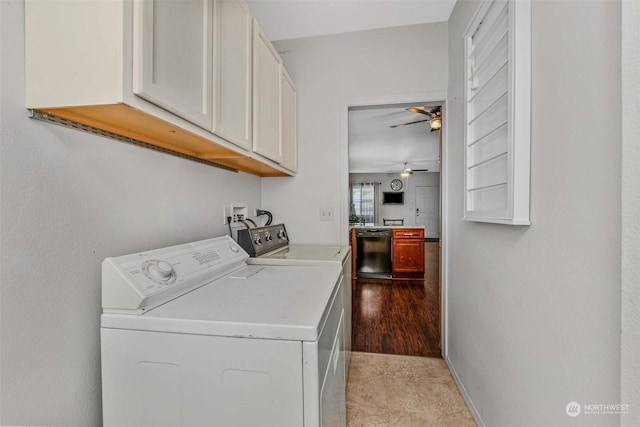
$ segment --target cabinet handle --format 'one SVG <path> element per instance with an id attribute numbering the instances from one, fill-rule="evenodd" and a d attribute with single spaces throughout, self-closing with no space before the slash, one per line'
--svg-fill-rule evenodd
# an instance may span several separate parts
<path id="1" fill-rule="evenodd" d="M 404 233 L 404 236 L 413 236 L 413 233 Z"/>

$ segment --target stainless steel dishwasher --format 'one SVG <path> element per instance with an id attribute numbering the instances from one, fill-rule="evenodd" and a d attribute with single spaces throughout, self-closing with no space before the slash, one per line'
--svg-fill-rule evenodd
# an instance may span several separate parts
<path id="1" fill-rule="evenodd" d="M 382 229 L 373 228 L 369 229 L 356 229 L 356 272 L 359 277 L 386 278 L 391 278 L 391 241 L 392 233 L 390 229 Z"/>

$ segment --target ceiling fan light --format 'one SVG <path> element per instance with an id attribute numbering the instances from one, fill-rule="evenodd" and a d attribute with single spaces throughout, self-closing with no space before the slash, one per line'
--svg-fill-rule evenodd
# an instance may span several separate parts
<path id="1" fill-rule="evenodd" d="M 430 127 L 434 130 L 438 130 L 441 129 L 442 126 L 442 122 L 440 117 L 433 117 L 429 122 Z"/>
<path id="2" fill-rule="evenodd" d="M 404 166 L 400 174 L 402 178 L 408 178 L 411 173 L 411 168 L 407 167 L 407 162 L 404 162 L 403 166 Z"/>

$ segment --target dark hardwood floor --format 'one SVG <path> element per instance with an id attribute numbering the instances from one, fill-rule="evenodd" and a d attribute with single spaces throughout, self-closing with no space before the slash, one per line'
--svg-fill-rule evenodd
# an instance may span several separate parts
<path id="1" fill-rule="evenodd" d="M 353 351 L 433 357 L 441 357 L 440 346 L 440 300 L 438 266 L 438 260 L 433 260 L 433 249 L 429 248 L 426 261 L 425 280 L 417 280 L 357 279 L 354 284 L 353 307 Z"/>

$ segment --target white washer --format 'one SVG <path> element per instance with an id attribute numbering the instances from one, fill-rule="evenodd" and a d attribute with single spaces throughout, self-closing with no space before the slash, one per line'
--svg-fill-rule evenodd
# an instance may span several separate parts
<path id="1" fill-rule="evenodd" d="M 114 258 L 107 258 L 103 263 L 103 314 L 101 319 L 103 414 L 104 426 L 315 426 L 345 426 L 344 352 L 340 351 L 343 339 L 342 277 L 340 268 L 324 266 L 246 266 L 247 254 L 228 237 L 229 236 Z"/>
<path id="2" fill-rule="evenodd" d="M 255 257 L 248 258 L 247 263 L 255 265 L 305 266 L 337 266 L 342 269 L 343 281 L 344 335 L 346 376 L 349 374 L 351 355 L 352 311 L 352 288 L 351 284 L 352 258 L 350 246 L 306 245 L 288 244 L 284 247 Z"/>

